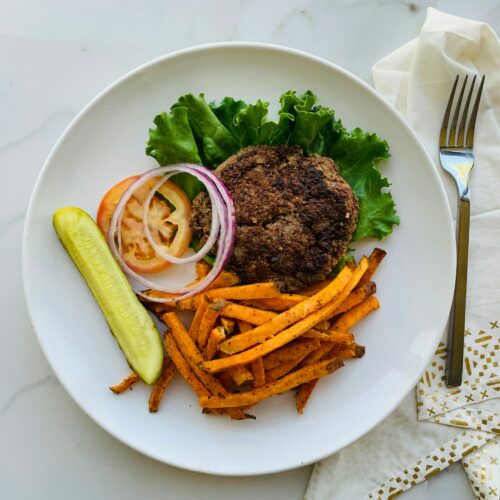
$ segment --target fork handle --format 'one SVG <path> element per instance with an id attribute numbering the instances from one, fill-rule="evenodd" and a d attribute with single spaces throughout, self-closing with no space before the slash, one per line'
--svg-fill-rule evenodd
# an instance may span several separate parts
<path id="1" fill-rule="evenodd" d="M 459 197 L 457 215 L 457 257 L 456 280 L 454 295 L 453 305 L 450 318 L 448 336 L 448 349 L 446 371 L 446 382 L 448 387 L 456 387 L 461 385 L 462 380 L 464 345 L 466 302 L 468 261 L 469 238 L 470 210 L 470 200 L 467 193 L 465 196 Z"/>

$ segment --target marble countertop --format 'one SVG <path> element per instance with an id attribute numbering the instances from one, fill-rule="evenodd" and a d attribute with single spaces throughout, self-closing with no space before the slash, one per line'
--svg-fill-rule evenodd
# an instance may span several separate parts
<path id="1" fill-rule="evenodd" d="M 5 287 L 1 289 L 0 408 L 0 499 L 175 498 L 249 498 L 298 499 L 303 496 L 311 469 L 307 467 L 279 474 L 249 478 L 224 478 L 186 472 L 154 461 L 130 449 L 104 432 L 79 409 L 58 382 L 46 361 L 36 340 L 24 301 L 21 278 L 21 237 L 26 209 L 34 183 L 44 161 L 57 138 L 80 109 L 104 87 L 129 70 L 146 61 L 181 48 L 210 42 L 237 40 L 263 41 L 295 47 L 329 59 L 368 81 L 373 63 L 416 35 L 424 19 L 426 7 L 433 6 L 448 12 L 485 21 L 500 32 L 500 5 L 497 0 L 408 1 L 404 0 L 183 0 L 145 0 L 138 2 L 131 0 L 72 0 L 0 0 L 0 154 L 2 209 L 0 216 L 0 246 L 1 266 Z M 473 494 L 460 467 L 456 465 L 404 495 L 408 499 L 473 499 Z"/>

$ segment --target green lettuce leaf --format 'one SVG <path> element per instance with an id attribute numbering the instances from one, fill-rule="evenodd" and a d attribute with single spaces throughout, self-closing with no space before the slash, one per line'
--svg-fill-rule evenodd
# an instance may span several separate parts
<path id="1" fill-rule="evenodd" d="M 154 119 L 156 129 L 150 129 L 146 153 L 163 165 L 179 162 L 202 164 L 213 169 L 240 149 L 252 145 L 292 144 L 300 146 L 308 156 L 315 154 L 331 157 L 337 164 L 341 174 L 350 185 L 358 199 L 360 207 L 359 218 L 352 242 L 367 237 L 383 238 L 392 232 L 393 226 L 399 223 L 394 201 L 388 189 L 390 184 L 378 169 L 379 163 L 390 157 L 388 144 L 375 134 L 356 129 L 348 132 L 335 117 L 332 109 L 318 105 L 316 96 L 310 91 L 300 94 L 290 90 L 281 95 L 277 121 L 268 120 L 269 103 L 259 100 L 254 105 L 226 96 L 219 104 L 206 102 L 203 94 L 196 96 L 189 94 L 180 97 L 172 107 L 170 113 L 162 113 Z M 202 184 L 189 174 L 180 174 L 173 178 L 186 192 L 191 199 L 204 188 Z"/>
<path id="2" fill-rule="evenodd" d="M 251 104 L 237 113 L 234 118 L 236 133 L 242 148 L 251 145 L 260 145 L 266 143 L 262 136 L 262 127 L 267 121 L 268 109 L 269 103 L 258 100 L 255 105 Z"/>
<path id="3" fill-rule="evenodd" d="M 280 108 L 278 112 L 278 122 L 269 121 L 263 124 L 263 129 L 261 134 L 262 140 L 262 144 L 268 144 L 272 145 L 279 144 L 300 144 L 297 142 L 292 142 L 291 139 L 294 132 L 295 123 L 298 112 L 306 112 L 310 110 L 316 102 L 316 98 L 312 92 L 308 91 L 301 95 L 297 95 L 295 91 L 290 90 L 281 95 L 280 100 Z"/>
<path id="4" fill-rule="evenodd" d="M 235 153 L 239 148 L 238 142 L 233 135 L 221 122 L 205 100 L 203 95 L 195 96 L 192 94 L 181 96 L 171 109 L 172 111 L 179 107 L 186 108 L 189 124 L 198 145 L 199 153 L 204 165 L 208 167 L 214 168 L 228 157 Z"/>
<path id="5" fill-rule="evenodd" d="M 235 100 L 231 97 L 225 97 L 218 106 L 214 101 L 209 105 L 215 115 L 226 129 L 236 138 L 238 134 L 235 122 L 235 115 L 249 106 L 243 100 Z"/>
<path id="6" fill-rule="evenodd" d="M 174 109 L 169 113 L 164 112 L 156 116 L 153 121 L 157 128 L 149 130 L 149 140 L 146 149 L 146 154 L 155 158 L 161 166 L 177 163 L 187 163 L 202 164 L 195 139 L 188 120 L 188 114 L 186 108 L 179 107 Z M 198 179 L 187 173 L 181 173 L 172 177 L 172 180 L 180 186 L 191 200 L 202 190 L 204 189 L 204 185 Z"/>
<path id="7" fill-rule="evenodd" d="M 333 116 L 333 110 L 319 106 L 310 111 L 297 109 L 297 114 L 295 118 L 295 126 L 290 140 L 290 144 L 295 144 L 301 146 L 305 153 L 310 155 L 315 153 L 313 145 L 315 145 L 318 136 L 322 130 L 331 119 Z"/>
<path id="8" fill-rule="evenodd" d="M 360 209 L 357 227 L 352 239 L 354 241 L 367 237 L 383 238 L 392 232 L 392 227 L 400 222 L 395 209 L 395 204 L 391 195 L 387 190 L 391 183 L 376 169 L 380 161 L 389 158 L 389 145 L 374 133 L 367 133 L 356 127 L 352 132 L 348 133 L 341 129 L 337 140 L 331 144 L 327 155 L 334 159 L 338 166 L 341 174 L 351 187 L 358 198 Z"/>
<path id="9" fill-rule="evenodd" d="M 349 254 L 355 250 L 351 248 L 348 248 L 347 252 L 344 256 L 340 258 L 333 270 L 326 276 L 329 278 L 335 278 L 346 265 L 348 263 L 355 263 L 355 260 L 353 255 Z"/>
<path id="10" fill-rule="evenodd" d="M 198 148 L 188 120 L 187 108 L 175 108 L 169 113 L 164 112 L 156 116 L 153 121 L 157 128 L 149 130 L 149 140 L 146 150 L 146 154 L 156 159 L 161 166 L 165 165 L 184 162 L 189 163 L 201 164 L 201 160 L 198 152 Z"/>

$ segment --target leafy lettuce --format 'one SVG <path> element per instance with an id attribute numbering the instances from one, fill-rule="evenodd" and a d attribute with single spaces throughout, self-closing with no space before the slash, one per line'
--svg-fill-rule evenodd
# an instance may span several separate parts
<path id="1" fill-rule="evenodd" d="M 331 157 L 337 164 L 341 174 L 350 185 L 358 199 L 360 207 L 359 218 L 352 242 L 367 237 L 383 238 L 392 232 L 393 225 L 400 224 L 394 201 L 388 189 L 390 184 L 378 169 L 378 164 L 390 156 L 388 143 L 373 133 L 365 132 L 358 128 L 347 131 L 331 109 L 317 104 L 317 98 L 310 90 L 300 95 L 293 91 L 287 91 L 280 98 L 280 105 L 277 122 L 268 118 L 269 103 L 259 100 L 253 105 L 227 96 L 219 103 L 207 103 L 203 95 L 196 96 L 191 94 L 183 95 L 172 106 L 169 113 L 164 112 L 154 118 L 156 128 L 150 129 L 146 153 L 156 159 L 161 166 L 181 162 L 200 164 L 213 169 L 238 150 L 251 145 L 291 144 L 300 146 L 307 155 L 319 155 Z M 180 174 L 174 178 L 192 200 L 203 188 L 202 184 L 189 174 Z"/>

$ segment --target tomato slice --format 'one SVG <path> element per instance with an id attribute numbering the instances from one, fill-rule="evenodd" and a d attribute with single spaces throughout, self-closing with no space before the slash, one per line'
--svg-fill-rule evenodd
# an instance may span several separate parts
<path id="1" fill-rule="evenodd" d="M 152 200 L 149 209 L 148 219 L 149 227 L 154 241 L 158 244 L 169 254 L 180 258 L 189 246 L 191 239 L 190 221 L 191 211 L 191 203 L 186 194 L 174 183 L 167 180 L 160 188 Z M 125 207 L 122 219 L 121 230 L 123 259 L 131 269 L 138 273 L 147 274 L 155 273 L 167 269 L 171 264 L 158 256 L 144 234 L 142 214 L 144 200 L 160 177 L 156 177 L 147 181 L 135 191 Z M 139 176 L 132 176 L 121 181 L 111 188 L 104 196 L 99 206 L 97 216 L 97 223 L 103 233 L 107 234 L 112 215 L 123 193 Z"/>

